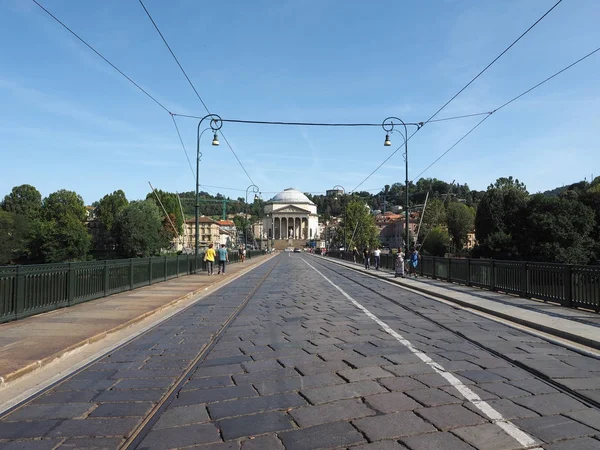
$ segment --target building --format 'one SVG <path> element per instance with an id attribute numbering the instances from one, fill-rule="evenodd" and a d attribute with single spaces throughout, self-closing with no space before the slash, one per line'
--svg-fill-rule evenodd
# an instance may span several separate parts
<path id="1" fill-rule="evenodd" d="M 318 218 L 316 205 L 311 201 L 304 194 L 297 190 L 292 188 L 288 188 L 276 195 L 266 203 L 264 207 L 265 217 L 263 220 L 264 237 L 268 239 L 274 239 L 274 245 L 276 249 L 282 249 L 289 246 L 298 247 L 305 247 L 306 241 L 318 238 Z"/>
<path id="2" fill-rule="evenodd" d="M 199 248 L 204 249 L 211 243 L 216 246 L 221 242 L 219 223 L 210 218 L 205 216 L 199 216 Z M 195 249 L 195 218 L 184 221 L 183 245 L 184 251 L 191 249 Z"/>
<path id="3" fill-rule="evenodd" d="M 229 237 L 231 241 L 234 245 L 238 240 L 238 231 L 234 221 L 232 220 L 220 220 L 216 222 L 220 226 L 221 233 L 226 233 Z M 225 243 L 222 240 L 221 243 Z"/>
<path id="4" fill-rule="evenodd" d="M 343 189 L 332 189 L 330 190 L 326 190 L 326 196 L 337 196 L 342 195 L 345 193 Z"/>

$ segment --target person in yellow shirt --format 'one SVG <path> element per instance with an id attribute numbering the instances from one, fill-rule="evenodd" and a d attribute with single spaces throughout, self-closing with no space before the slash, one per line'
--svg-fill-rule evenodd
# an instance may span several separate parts
<path id="1" fill-rule="evenodd" d="M 206 263 L 207 270 L 208 272 L 208 276 L 213 275 L 213 267 L 215 259 L 216 253 L 214 249 L 213 248 L 213 244 L 210 244 L 204 255 L 204 260 Z"/>

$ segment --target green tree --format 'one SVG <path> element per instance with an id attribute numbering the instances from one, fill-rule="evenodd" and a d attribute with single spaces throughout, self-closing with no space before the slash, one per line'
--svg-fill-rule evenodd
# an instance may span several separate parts
<path id="1" fill-rule="evenodd" d="M 101 222 L 102 226 L 98 242 L 96 244 L 97 249 L 102 250 L 118 250 L 120 243 L 118 232 L 116 228 L 116 219 L 123 209 L 129 204 L 125 194 L 122 190 L 117 190 L 110 194 L 105 195 L 98 203 L 95 210 L 96 218 Z"/>
<path id="2" fill-rule="evenodd" d="M 528 194 L 527 189 L 525 184 L 521 182 L 517 179 L 513 179 L 510 175 L 508 178 L 504 177 L 498 178 L 495 183 L 489 185 L 488 190 L 491 189 L 512 190 L 512 189 Z"/>
<path id="3" fill-rule="evenodd" d="M 440 226 L 436 226 L 429 231 L 426 235 L 423 241 L 421 249 L 425 253 L 434 256 L 438 256 L 443 257 L 447 252 L 450 241 L 450 237 L 447 231 Z"/>
<path id="4" fill-rule="evenodd" d="M 5 211 L 10 212 L 27 217 L 30 221 L 38 219 L 41 215 L 42 203 L 42 197 L 39 191 L 34 187 L 27 184 L 13 187 L 13 188 L 10 194 L 6 195 L 1 205 Z"/>
<path id="5" fill-rule="evenodd" d="M 139 256 L 146 257 L 158 254 L 161 248 L 165 246 L 164 237 L 162 231 L 163 226 L 160 211 L 154 202 L 147 200 L 142 201 L 134 201 L 128 204 L 119 214 L 116 219 L 116 228 L 120 236 L 122 255 L 126 257 L 135 257 Z"/>
<path id="6" fill-rule="evenodd" d="M 438 226 L 447 222 L 446 217 L 446 209 L 444 203 L 441 199 L 434 198 L 428 201 L 427 205 L 423 214 L 422 227 L 420 234 L 421 238 L 426 235 L 429 231 Z"/>
<path id="7" fill-rule="evenodd" d="M 508 258 L 519 258 L 517 241 L 523 233 L 524 225 L 523 220 L 528 198 L 528 194 L 523 184 L 510 178 L 499 178 L 494 184 L 489 186 L 487 190 L 478 203 L 475 219 L 475 231 L 479 245 L 475 253 L 479 256 L 497 257 L 503 255 Z M 506 247 L 497 247 L 502 244 L 511 244 Z"/>
<path id="8" fill-rule="evenodd" d="M 157 190 L 147 194 L 146 199 L 155 202 L 159 209 L 161 216 L 164 217 L 171 216 L 175 218 L 173 222 L 175 225 L 177 234 L 183 233 L 183 227 L 184 219 L 177 194 L 163 191 L 161 190 Z"/>
<path id="9" fill-rule="evenodd" d="M 29 241 L 29 228 L 30 224 L 26 217 L 15 213 L 0 210 L 0 264 L 8 264 L 16 261 L 24 257 L 27 253 L 27 249 Z"/>
<path id="10" fill-rule="evenodd" d="M 447 219 L 448 231 L 455 248 L 458 251 L 462 250 L 467 237 L 467 233 L 473 231 L 475 214 L 473 209 L 460 202 L 453 202 L 448 205 L 446 213 Z"/>
<path id="11" fill-rule="evenodd" d="M 67 214 L 59 220 L 45 220 L 37 221 L 33 223 L 32 239 L 30 245 L 31 257 L 33 261 L 43 263 L 54 263 L 86 260 L 88 252 L 90 248 L 91 238 L 84 224 L 77 218 L 72 215 Z"/>
<path id="12" fill-rule="evenodd" d="M 86 218 L 86 209 L 82 198 L 76 192 L 65 190 L 60 190 L 49 195 L 43 201 L 40 220 L 32 223 L 32 238 L 30 244 L 30 252 L 32 260 L 36 262 L 49 263 L 85 260 L 91 244 L 91 237 L 84 222 Z"/>
<path id="13" fill-rule="evenodd" d="M 375 221 L 368 208 L 362 200 L 351 200 L 348 204 L 346 211 L 346 217 L 339 234 L 343 236 L 344 230 L 346 234 L 346 241 L 349 248 L 355 246 L 360 248 L 369 247 L 371 248 L 379 244 L 379 230 L 376 225 Z"/>
<path id="14" fill-rule="evenodd" d="M 534 261 L 553 262 L 576 264 L 588 264 L 593 256 L 593 243 L 592 234 L 595 224 L 594 211 L 589 207 L 576 200 L 557 197 L 549 197 L 542 194 L 538 194 L 531 197 L 527 205 L 524 233 L 520 238 L 521 253 L 526 259 Z"/>
<path id="15" fill-rule="evenodd" d="M 82 224 L 86 219 L 86 209 L 82 197 L 75 192 L 62 189 L 51 194 L 46 198 L 44 199 L 42 207 L 42 218 L 49 221 L 60 221 L 67 217 L 79 220 Z"/>

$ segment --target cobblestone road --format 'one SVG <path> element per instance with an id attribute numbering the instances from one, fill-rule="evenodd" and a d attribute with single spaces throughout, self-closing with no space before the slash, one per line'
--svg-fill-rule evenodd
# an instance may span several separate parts
<path id="1" fill-rule="evenodd" d="M 161 449 L 191 447 L 209 449 L 311 449 L 322 448 L 443 450 L 448 449 L 600 449 L 600 411 L 468 341 L 467 337 L 529 367 L 592 400 L 600 401 L 600 360 L 587 357 L 506 326 L 335 265 L 321 258 L 300 254 L 283 254 L 239 279 L 9 415 L 0 420 L 0 449 L 119 448 L 167 392 L 200 350 L 271 268 L 272 272 L 154 424 L 137 448 Z M 358 285 L 341 275 L 348 276 L 372 289 Z M 378 295 L 391 297 L 398 305 Z"/>

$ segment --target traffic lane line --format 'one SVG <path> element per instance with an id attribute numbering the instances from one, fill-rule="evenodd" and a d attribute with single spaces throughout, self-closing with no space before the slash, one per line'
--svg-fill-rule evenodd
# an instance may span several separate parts
<path id="1" fill-rule="evenodd" d="M 462 396 L 490 419 L 493 423 L 497 425 L 518 442 L 525 448 L 535 450 L 543 450 L 539 447 L 531 447 L 538 444 L 534 438 L 520 429 L 511 422 L 503 417 L 499 412 L 481 398 L 452 374 L 446 371 L 444 367 L 432 360 L 429 356 L 415 348 L 412 343 L 394 330 L 352 297 L 312 265 L 303 259 L 304 262 L 322 277 L 346 298 L 356 307 L 363 312 L 380 326 L 390 335 L 407 348 L 415 355 L 450 383 L 453 387 L 457 389 Z"/>

